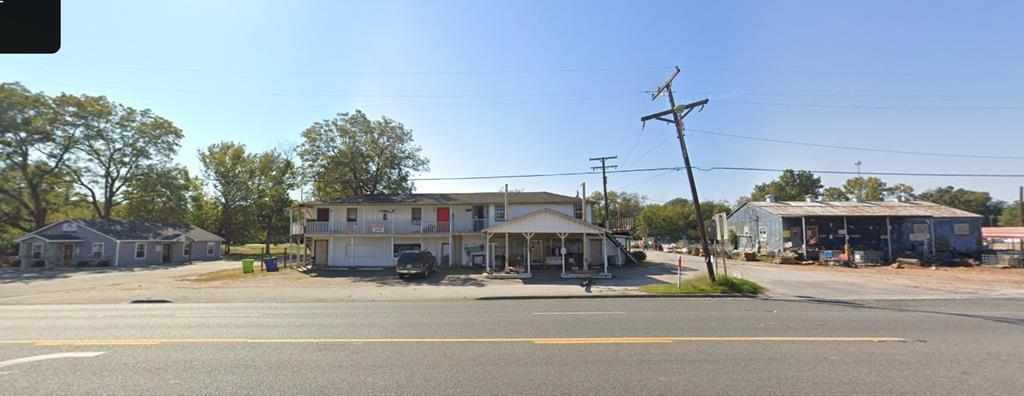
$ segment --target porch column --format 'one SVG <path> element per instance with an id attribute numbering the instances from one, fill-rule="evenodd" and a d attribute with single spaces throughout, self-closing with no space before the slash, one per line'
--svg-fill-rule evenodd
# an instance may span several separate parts
<path id="1" fill-rule="evenodd" d="M 584 271 L 589 270 L 588 260 L 590 255 L 590 251 L 589 240 L 586 232 L 582 234 L 583 257 L 582 262 L 583 260 L 582 267 Z"/>
<path id="2" fill-rule="evenodd" d="M 525 245 L 526 255 L 526 264 L 527 274 L 531 273 L 531 249 L 532 251 L 531 238 L 536 234 L 532 233 L 522 233 L 526 241 Z"/>
<path id="3" fill-rule="evenodd" d="M 449 244 L 448 267 L 452 267 L 453 265 L 453 237 L 451 233 L 449 231 Z"/>
<path id="4" fill-rule="evenodd" d="M 847 217 L 844 216 L 844 252 L 846 255 L 846 260 L 852 263 L 853 259 L 851 256 L 851 251 L 849 243 L 849 231 L 848 226 Z"/>
<path id="5" fill-rule="evenodd" d="M 490 242 L 491 234 L 487 232 L 485 240 L 485 265 L 487 273 L 491 273 L 491 259 Z"/>
<path id="6" fill-rule="evenodd" d="M 890 217 L 886 216 L 887 237 L 888 251 L 889 263 L 893 262 L 893 252 L 892 247 L 891 230 Z"/>
<path id="7" fill-rule="evenodd" d="M 355 267 L 354 262 L 354 236 L 350 237 L 350 250 L 349 248 L 350 267 Z"/>
<path id="8" fill-rule="evenodd" d="M 391 263 L 397 265 L 395 262 L 394 249 L 395 242 L 394 244 L 394 238 L 393 234 L 390 238 L 390 249 L 388 253 L 392 255 L 392 256 L 393 257 L 388 260 L 393 262 Z"/>
<path id="9" fill-rule="evenodd" d="M 931 245 L 932 255 L 934 256 L 936 253 L 936 248 L 934 230 L 934 222 L 932 218 L 928 218 L 929 230 L 929 238 Z"/>
<path id="10" fill-rule="evenodd" d="M 565 239 L 568 234 L 566 233 L 558 233 L 557 236 L 561 239 L 559 253 L 561 257 L 561 272 L 564 276 L 565 272 Z"/>
<path id="11" fill-rule="evenodd" d="M 118 240 L 115 243 L 115 254 L 113 266 L 117 267 L 120 263 L 119 260 L 120 246 L 121 242 L 122 241 Z"/>
<path id="12" fill-rule="evenodd" d="M 602 274 L 606 274 L 608 273 L 607 268 L 608 264 L 607 257 L 608 259 L 607 250 L 607 235 L 603 235 L 606 237 L 602 238 L 601 242 L 602 252 L 603 270 Z"/>
<path id="13" fill-rule="evenodd" d="M 504 259 L 504 268 L 507 273 L 508 267 L 509 269 L 510 243 L 509 234 L 505 232 L 505 236 Z"/>
<path id="14" fill-rule="evenodd" d="M 807 260 L 807 250 L 806 219 L 805 217 L 801 217 L 802 225 L 802 251 L 804 258 L 804 260 Z"/>

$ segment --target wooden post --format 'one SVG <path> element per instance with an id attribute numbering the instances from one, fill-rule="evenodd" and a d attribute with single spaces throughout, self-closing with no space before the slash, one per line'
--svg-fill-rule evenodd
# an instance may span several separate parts
<path id="1" fill-rule="evenodd" d="M 804 256 L 804 260 L 807 260 L 807 236 L 806 217 L 801 217 L 802 225 L 802 252 Z"/>
<path id="2" fill-rule="evenodd" d="M 582 233 L 582 246 L 583 250 L 582 261 L 582 267 L 584 271 L 589 270 L 589 266 L 588 261 L 590 254 L 589 242 L 587 233 Z"/>
<path id="3" fill-rule="evenodd" d="M 531 240 L 535 233 L 522 233 L 526 241 L 525 245 L 526 253 L 526 264 L 527 274 L 531 273 L 532 251 L 532 247 Z"/>
<path id="4" fill-rule="evenodd" d="M 608 266 L 607 257 L 608 259 L 607 250 L 607 234 L 605 234 L 601 241 L 603 265 L 603 270 L 602 274 L 608 274 L 607 268 Z"/>
<path id="5" fill-rule="evenodd" d="M 492 235 L 489 233 L 487 233 L 485 239 L 485 265 L 487 273 L 491 273 L 491 259 L 490 240 Z"/>
<path id="6" fill-rule="evenodd" d="M 556 235 L 561 239 L 559 252 L 561 257 L 561 272 L 564 276 L 565 272 L 565 252 L 564 254 L 565 246 L 565 239 L 568 234 L 566 233 L 560 233 Z"/>
<path id="7" fill-rule="evenodd" d="M 510 247 L 510 243 L 509 234 L 505 233 L 504 259 L 504 268 L 507 273 L 509 266 Z M 506 220 L 507 218 L 507 210 L 506 212 Z"/>
<path id="8" fill-rule="evenodd" d="M 892 263 L 893 261 L 893 254 L 892 241 L 891 228 L 890 217 L 886 217 L 887 234 L 888 250 L 889 262 Z"/>

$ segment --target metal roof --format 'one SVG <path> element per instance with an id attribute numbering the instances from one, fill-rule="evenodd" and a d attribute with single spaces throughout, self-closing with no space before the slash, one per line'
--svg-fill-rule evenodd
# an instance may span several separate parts
<path id="1" fill-rule="evenodd" d="M 1019 239 L 1024 239 L 1024 227 L 982 227 L 982 238 Z"/>
<path id="2" fill-rule="evenodd" d="M 306 206 L 336 204 L 381 204 L 385 205 L 424 204 L 450 205 L 495 204 L 505 202 L 505 192 L 480 192 L 478 193 L 424 193 L 402 194 L 361 195 L 329 200 L 310 201 L 301 203 L 300 206 Z M 563 203 L 579 203 L 581 198 L 568 196 L 546 192 L 509 192 L 508 197 L 510 204 L 540 204 Z"/>
<path id="3" fill-rule="evenodd" d="M 755 201 L 745 203 L 784 217 L 844 216 L 848 217 L 867 216 L 912 217 L 982 217 L 981 215 L 929 202 L 921 201 L 907 201 L 903 202 L 885 201 L 858 202 L 844 201 L 819 201 L 815 202 L 799 201 L 776 202 Z"/>

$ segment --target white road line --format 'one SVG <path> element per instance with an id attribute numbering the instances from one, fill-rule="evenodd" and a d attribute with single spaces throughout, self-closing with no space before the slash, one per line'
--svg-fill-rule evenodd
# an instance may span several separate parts
<path id="1" fill-rule="evenodd" d="M 594 315 L 617 314 L 626 314 L 626 312 L 616 311 L 610 311 L 606 312 L 535 312 L 531 315 Z"/>
<path id="2" fill-rule="evenodd" d="M 174 316 L 181 317 L 255 317 L 260 316 L 263 314 L 249 313 L 201 313 L 197 314 L 177 314 Z"/>
<path id="3" fill-rule="evenodd" d="M 0 362 L 0 368 L 21 364 L 52 359 L 73 358 L 89 358 L 98 356 L 107 352 L 66 352 L 64 353 L 60 353 L 40 355 L 23 358 L 8 360 Z"/>

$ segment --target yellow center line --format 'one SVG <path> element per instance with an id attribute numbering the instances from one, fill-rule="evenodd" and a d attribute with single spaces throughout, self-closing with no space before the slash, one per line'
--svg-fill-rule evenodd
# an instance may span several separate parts
<path id="1" fill-rule="evenodd" d="M 523 343 L 546 344 L 594 344 L 639 343 L 704 342 L 906 342 L 905 338 L 891 337 L 821 337 L 799 336 L 782 337 L 762 336 L 689 336 L 685 337 L 613 337 L 581 338 L 389 338 L 363 339 L 359 338 L 263 339 L 235 338 L 160 339 L 108 339 L 26 340 L 0 340 L 0 345 L 72 346 L 141 346 L 167 344 L 386 344 L 417 343 Z"/>

